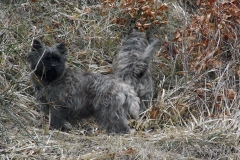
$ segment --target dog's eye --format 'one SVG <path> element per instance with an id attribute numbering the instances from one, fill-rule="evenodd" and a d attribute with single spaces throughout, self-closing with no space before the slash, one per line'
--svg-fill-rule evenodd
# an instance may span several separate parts
<path id="1" fill-rule="evenodd" d="M 44 59 L 46 60 L 50 60 L 50 57 L 45 57 Z"/>
<path id="2" fill-rule="evenodd" d="M 55 57 L 54 60 L 55 62 L 59 62 L 60 60 L 60 58 Z"/>

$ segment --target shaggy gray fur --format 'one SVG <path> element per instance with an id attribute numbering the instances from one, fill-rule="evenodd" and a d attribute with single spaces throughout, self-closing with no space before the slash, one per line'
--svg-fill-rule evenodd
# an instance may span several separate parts
<path id="1" fill-rule="evenodd" d="M 119 79 L 114 78 L 113 76 L 109 76 L 92 73 L 83 73 L 78 70 L 65 67 L 66 56 L 66 47 L 62 44 L 51 47 L 43 46 L 38 40 L 34 40 L 33 43 L 32 48 L 28 56 L 28 61 L 33 71 L 32 78 L 33 83 L 36 88 L 36 97 L 43 107 L 49 109 L 49 114 L 50 128 L 65 130 L 70 129 L 66 124 L 72 123 L 76 120 L 80 120 L 91 116 L 95 117 L 96 121 L 101 129 L 104 129 L 108 132 L 125 133 L 129 132 L 129 127 L 127 123 L 127 114 L 131 114 L 133 118 L 138 119 L 139 117 L 139 99 L 131 86 L 124 83 Z"/>
<path id="2" fill-rule="evenodd" d="M 152 99 L 153 91 L 153 84 L 151 74 L 149 67 L 149 65 L 156 47 L 159 42 L 159 40 L 153 40 L 153 42 L 149 44 L 149 39 L 147 34 L 143 32 L 132 31 L 123 41 L 121 49 L 117 55 L 116 56 L 113 62 L 113 71 L 115 75 L 116 76 L 122 79 L 125 83 L 130 85 L 134 87 L 134 89 L 141 101 L 140 106 L 140 112 L 144 111 L 149 107 L 151 99 Z"/>

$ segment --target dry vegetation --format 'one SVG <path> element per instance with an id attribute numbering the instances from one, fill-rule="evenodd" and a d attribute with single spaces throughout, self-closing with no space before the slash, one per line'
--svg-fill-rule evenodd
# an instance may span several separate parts
<path id="1" fill-rule="evenodd" d="M 1 0 L 0 5 L 0 132 L 0 156 L 4 159 L 145 159 L 240 159 L 240 117 L 239 86 L 240 66 L 239 62 L 240 50 L 240 2 L 236 0 L 205 0 L 199 1 L 185 0 L 179 1 L 175 0 L 165 2 L 161 0 L 111 0 L 102 2 L 95 0 L 9 0 Z M 150 30 L 154 36 L 160 39 L 161 43 L 152 62 L 152 70 L 155 82 L 155 94 L 152 107 L 146 112 L 138 122 L 131 122 L 132 127 L 138 131 L 131 134 L 119 135 L 109 135 L 95 129 L 96 125 L 91 121 L 85 121 L 76 126 L 70 133 L 61 132 L 47 129 L 47 121 L 41 114 L 33 97 L 34 93 L 29 78 L 30 70 L 26 63 L 26 56 L 33 38 L 38 38 L 47 45 L 62 42 L 66 43 L 69 49 L 68 60 L 68 66 L 110 75 L 112 59 L 121 45 L 121 40 L 132 26 L 136 26 L 141 31 Z"/>

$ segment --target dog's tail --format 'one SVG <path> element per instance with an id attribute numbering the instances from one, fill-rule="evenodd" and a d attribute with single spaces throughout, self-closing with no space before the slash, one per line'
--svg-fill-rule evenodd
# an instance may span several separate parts
<path id="1" fill-rule="evenodd" d="M 158 39 L 155 39 L 152 43 L 148 45 L 144 52 L 140 57 L 140 59 L 147 61 L 149 64 L 149 60 L 150 61 L 153 54 L 157 45 L 158 45 L 159 41 Z"/>
<path id="2" fill-rule="evenodd" d="M 134 71 L 135 76 L 140 77 L 147 71 L 149 64 L 152 58 L 152 57 L 157 45 L 158 45 L 159 41 L 160 40 L 156 39 L 150 44 L 149 44 L 142 55 L 139 55 L 138 60 L 135 64 L 133 73 Z"/>

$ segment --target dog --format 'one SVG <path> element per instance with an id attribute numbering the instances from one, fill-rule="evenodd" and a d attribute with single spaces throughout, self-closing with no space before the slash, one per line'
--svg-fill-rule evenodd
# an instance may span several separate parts
<path id="1" fill-rule="evenodd" d="M 140 99 L 140 112 L 144 112 L 150 105 L 151 100 L 153 95 L 153 83 L 151 74 L 150 69 L 150 62 L 152 59 L 155 49 L 160 40 L 151 38 L 148 33 L 140 32 L 132 30 L 124 40 L 123 39 L 122 45 L 120 50 L 115 57 L 113 61 L 113 73 L 116 77 L 120 78 L 127 84 L 133 87 L 135 91 Z"/>
<path id="2" fill-rule="evenodd" d="M 50 129 L 59 129 L 63 131 L 67 131 L 71 129 L 68 125 L 85 118 L 94 117 L 100 129 L 104 129 L 109 133 L 128 133 L 130 130 L 127 119 L 128 115 L 137 120 L 139 117 L 140 106 L 139 105 L 140 101 L 133 88 L 113 76 L 87 72 L 83 72 L 77 69 L 73 69 L 66 66 L 66 60 L 67 50 L 64 44 L 59 44 L 49 47 L 41 44 L 40 40 L 34 39 L 29 53 L 27 57 L 27 61 L 29 64 L 32 71 L 31 76 L 31 80 L 35 88 L 37 101 L 40 103 L 43 109 L 49 111 L 49 121 Z"/>

